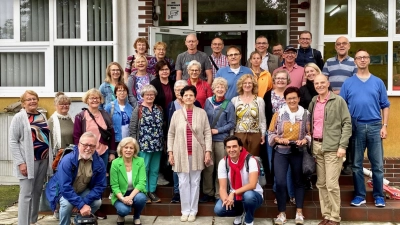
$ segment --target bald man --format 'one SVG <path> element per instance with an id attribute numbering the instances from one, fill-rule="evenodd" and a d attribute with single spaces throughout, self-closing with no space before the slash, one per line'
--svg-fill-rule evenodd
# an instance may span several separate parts
<path id="1" fill-rule="evenodd" d="M 317 181 L 316 186 L 319 190 L 319 196 L 323 220 L 318 224 L 329 225 L 336 225 L 340 224 L 340 187 L 338 182 L 343 162 L 343 157 L 345 156 L 351 134 L 351 117 L 346 103 L 342 97 L 333 93 L 328 90 L 330 83 L 325 75 L 317 75 L 314 80 L 314 85 L 318 95 L 313 98 L 308 109 L 312 116 L 311 125 L 312 139 L 312 152 L 316 159 Z"/>
<path id="2" fill-rule="evenodd" d="M 193 60 L 197 60 L 201 65 L 201 70 L 200 79 L 205 80 L 211 85 L 213 76 L 212 73 L 212 66 L 210 61 L 206 53 L 197 50 L 198 41 L 196 35 L 197 34 L 189 34 L 185 40 L 185 44 L 188 50 L 178 55 L 175 66 L 176 72 L 176 80 L 181 80 L 181 79 L 185 80 L 189 79 L 189 75 L 187 69 L 187 65 Z"/>

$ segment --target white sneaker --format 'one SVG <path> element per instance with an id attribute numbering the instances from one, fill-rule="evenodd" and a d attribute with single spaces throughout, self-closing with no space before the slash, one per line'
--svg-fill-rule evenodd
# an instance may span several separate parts
<path id="1" fill-rule="evenodd" d="M 276 219 L 275 220 L 274 224 L 279 225 L 281 225 L 287 222 L 285 213 L 280 213 Z"/>
<path id="2" fill-rule="evenodd" d="M 57 220 L 59 220 L 59 212 L 58 211 L 54 211 L 53 218 Z"/>
<path id="3" fill-rule="evenodd" d="M 111 200 L 113 193 L 111 192 L 108 198 Z"/>
<path id="4" fill-rule="evenodd" d="M 304 223 L 304 215 L 303 217 L 302 213 L 296 213 L 295 224 L 298 225 L 303 225 Z"/>
<path id="5" fill-rule="evenodd" d="M 182 215 L 180 219 L 181 222 L 185 222 L 189 220 L 188 219 L 189 215 Z"/>
<path id="6" fill-rule="evenodd" d="M 186 221 L 190 222 L 194 222 L 196 220 L 196 216 L 194 215 L 189 215 L 188 220 Z"/>
<path id="7" fill-rule="evenodd" d="M 168 182 L 164 177 L 163 174 L 159 173 L 158 176 L 157 185 L 159 185 L 164 186 L 169 184 L 169 180 Z"/>
<path id="8" fill-rule="evenodd" d="M 246 214 L 244 211 L 243 214 L 240 216 L 235 217 L 235 219 L 233 223 L 235 225 L 243 225 L 244 223 L 244 219 Z"/>

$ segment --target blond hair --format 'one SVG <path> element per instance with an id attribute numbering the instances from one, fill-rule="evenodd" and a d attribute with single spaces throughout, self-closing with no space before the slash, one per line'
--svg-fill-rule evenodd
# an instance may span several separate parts
<path id="1" fill-rule="evenodd" d="M 244 74 L 242 77 L 241 76 L 237 82 L 237 91 L 239 95 L 242 95 L 244 93 L 243 88 L 243 83 L 247 78 L 251 78 L 252 84 L 253 82 L 252 94 L 257 95 L 258 93 L 258 84 L 254 76 L 255 75 L 249 74 Z"/>
<path id="2" fill-rule="evenodd" d="M 100 103 L 104 103 L 104 99 L 103 96 L 99 90 L 95 88 L 93 88 L 89 90 L 82 96 L 82 101 L 87 104 L 88 102 L 89 97 L 94 95 L 98 95 L 96 96 L 100 97 Z"/>
<path id="3" fill-rule="evenodd" d="M 135 139 L 131 137 L 126 137 L 121 140 L 117 148 L 117 153 L 121 158 L 122 156 L 122 149 L 128 144 L 132 143 L 134 147 L 134 151 L 133 155 L 135 155 L 132 157 L 136 158 L 139 152 L 139 145 L 136 139 Z"/>

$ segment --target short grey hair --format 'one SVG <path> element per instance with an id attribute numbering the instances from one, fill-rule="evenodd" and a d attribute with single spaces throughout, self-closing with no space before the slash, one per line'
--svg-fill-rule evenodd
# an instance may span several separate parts
<path id="1" fill-rule="evenodd" d="M 225 89 L 226 92 L 228 89 L 228 84 L 227 80 L 221 77 L 216 77 L 218 78 L 215 78 L 213 82 L 211 87 L 213 91 L 215 90 L 218 85 L 222 85 Z"/>
<path id="2" fill-rule="evenodd" d="M 174 85 L 174 89 L 178 88 L 176 87 L 182 87 L 180 86 L 184 87 L 188 85 L 188 82 L 185 80 L 180 80 L 176 81 Z"/>
<path id="3" fill-rule="evenodd" d="M 191 69 L 192 66 L 196 66 L 200 69 L 199 70 L 203 69 L 201 67 L 200 61 L 199 63 L 197 60 L 193 60 L 190 62 L 189 63 L 187 67 L 187 70 Z"/>
<path id="4" fill-rule="evenodd" d="M 143 86 L 140 92 L 140 94 L 142 97 L 146 94 L 144 93 L 150 92 L 154 92 L 155 95 L 159 94 L 158 93 L 156 89 L 153 85 L 149 84 L 144 86 Z"/>
<path id="5" fill-rule="evenodd" d="M 80 143 L 82 139 L 88 137 L 92 138 L 96 140 L 97 140 L 97 136 L 93 133 L 90 131 L 86 131 L 88 132 L 83 133 L 80 138 L 79 141 Z"/>

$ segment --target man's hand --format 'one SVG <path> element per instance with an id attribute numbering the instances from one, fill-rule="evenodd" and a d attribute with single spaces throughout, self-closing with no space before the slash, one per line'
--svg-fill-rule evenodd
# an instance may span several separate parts
<path id="1" fill-rule="evenodd" d="M 19 165 L 19 169 L 22 175 L 24 176 L 28 176 L 26 163 L 21 164 Z"/>
<path id="2" fill-rule="evenodd" d="M 346 150 L 342 148 L 339 148 L 337 152 L 337 157 L 342 158 L 340 157 L 345 157 L 346 155 Z"/>
<path id="3" fill-rule="evenodd" d="M 216 129 L 211 129 L 211 133 L 214 134 L 218 134 L 218 130 Z"/>
<path id="4" fill-rule="evenodd" d="M 226 208 L 226 210 L 232 210 L 232 209 L 234 206 L 234 194 L 235 196 L 234 192 L 231 192 L 228 197 L 224 200 L 222 206 L 225 206 Z"/>
<path id="5" fill-rule="evenodd" d="M 382 126 L 381 131 L 380 129 L 380 134 L 382 139 L 386 139 L 387 137 L 387 130 L 386 126 Z"/>
<path id="6" fill-rule="evenodd" d="M 91 212 L 91 208 L 90 206 L 85 204 L 80 210 L 80 214 L 83 216 L 90 216 Z"/>

